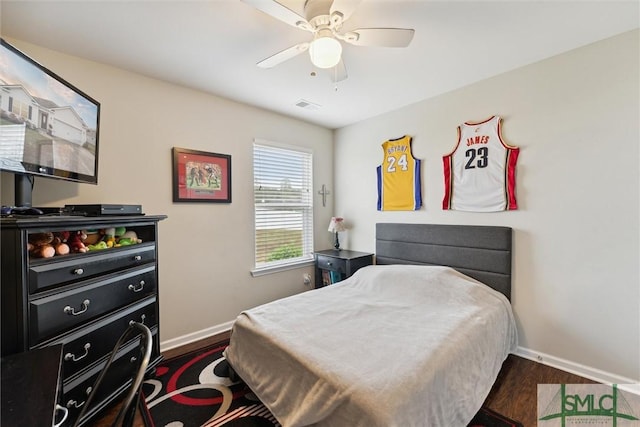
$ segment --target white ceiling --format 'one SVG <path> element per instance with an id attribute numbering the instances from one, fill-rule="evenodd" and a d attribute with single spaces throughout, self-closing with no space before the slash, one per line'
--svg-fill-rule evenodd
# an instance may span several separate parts
<path id="1" fill-rule="evenodd" d="M 255 66 L 257 62 L 292 45 L 310 40 L 310 33 L 294 28 L 255 9 L 240 0 L 162 1 L 158 0 L 118 1 L 91 0 L 79 1 L 22 1 L 2 0 L 0 6 L 2 35 L 257 106 L 334 129 L 405 106 L 554 55 L 639 27 L 639 0 L 603 1 L 498 1 L 364 0 L 344 26 L 344 30 L 371 27 L 415 28 L 415 35 L 410 47 L 402 49 L 344 46 L 343 56 L 349 77 L 335 86 L 326 71 L 320 69 L 314 78 L 308 54 L 302 54 L 272 69 L 262 69 Z M 301 14 L 304 0 L 281 0 L 282 4 Z M 294 105 L 301 99 L 320 105 L 316 110 L 303 109 Z"/>

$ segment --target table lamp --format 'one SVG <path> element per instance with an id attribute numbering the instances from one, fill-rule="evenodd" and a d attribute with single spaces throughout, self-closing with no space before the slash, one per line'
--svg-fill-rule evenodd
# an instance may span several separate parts
<path id="1" fill-rule="evenodd" d="M 343 222 L 343 218 L 339 217 L 332 217 L 329 226 L 328 231 L 335 233 L 335 238 L 334 247 L 336 250 L 340 250 L 338 234 L 340 232 L 346 231 L 346 229 Z"/>

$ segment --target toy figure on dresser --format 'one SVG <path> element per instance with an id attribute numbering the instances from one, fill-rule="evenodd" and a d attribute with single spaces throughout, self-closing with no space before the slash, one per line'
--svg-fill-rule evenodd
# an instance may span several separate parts
<path id="1" fill-rule="evenodd" d="M 127 246 L 142 243 L 142 239 L 139 239 L 136 232 L 132 230 L 131 230 L 124 232 L 117 240 L 116 246 Z"/>
<path id="2" fill-rule="evenodd" d="M 70 253 L 70 248 L 67 242 L 69 238 L 71 233 L 68 231 L 63 231 L 61 232 L 54 233 L 54 238 L 52 243 L 55 250 L 55 255 L 66 255 Z"/>
<path id="3" fill-rule="evenodd" d="M 49 258 L 55 256 L 55 249 L 52 244 L 54 239 L 53 233 L 49 232 L 43 232 L 41 233 L 33 233 L 29 235 L 27 247 L 30 256 L 37 258 Z"/>
<path id="4" fill-rule="evenodd" d="M 133 244 L 141 243 L 134 231 L 127 231 L 125 227 L 110 227 L 100 231 L 103 236 L 103 240 L 106 244 L 108 248 L 114 247 L 125 246 Z"/>
<path id="5" fill-rule="evenodd" d="M 84 253 L 88 251 L 88 250 L 84 242 L 88 236 L 82 231 L 78 231 L 73 233 L 72 234 L 68 241 L 71 251 L 75 253 Z"/>
<path id="6" fill-rule="evenodd" d="M 142 243 L 142 239 L 138 238 L 137 233 L 132 230 L 127 231 L 125 227 L 112 227 L 104 229 L 96 230 L 63 231 L 54 233 L 50 232 L 33 233 L 29 235 L 27 247 L 30 257 L 35 258 L 50 258 L 56 256 L 66 255 L 70 253 L 85 253 L 91 251 L 105 250 L 116 247 L 129 246 Z"/>
<path id="7" fill-rule="evenodd" d="M 67 255 L 71 250 L 66 242 L 68 236 L 64 233 L 59 233 L 43 232 L 41 233 L 34 233 L 29 235 L 27 247 L 30 256 L 37 258 L 49 258 L 58 255 Z"/>
<path id="8" fill-rule="evenodd" d="M 101 236 L 100 239 L 91 244 L 87 245 L 87 249 L 90 251 L 103 250 L 115 247 L 128 246 L 143 242 L 138 237 L 136 232 L 132 230 L 127 231 L 125 227 L 110 227 L 98 231 L 93 235 L 97 234 Z"/>
<path id="9" fill-rule="evenodd" d="M 107 229 L 93 230 L 82 230 L 87 234 L 87 238 L 84 243 L 87 247 L 88 251 L 92 251 L 108 249 L 113 246 L 114 230 L 112 227 Z M 107 241 L 109 241 L 111 245 L 107 244 Z"/>
<path id="10" fill-rule="evenodd" d="M 116 236 L 117 232 L 115 227 L 112 227 L 101 230 L 103 234 L 103 240 L 109 249 L 115 246 L 116 242 Z M 124 229 L 124 227 L 118 227 L 118 229 Z"/>
<path id="11" fill-rule="evenodd" d="M 101 240 L 101 241 L 98 242 L 94 244 L 88 245 L 87 246 L 88 251 L 93 251 L 100 250 L 109 249 L 106 242 Z"/>
<path id="12" fill-rule="evenodd" d="M 47 232 L 42 232 L 40 233 L 33 233 L 29 235 L 27 247 L 30 256 L 36 258 L 49 258 L 58 255 L 65 255 L 70 252 L 70 248 L 67 242 L 69 236 L 69 232 L 61 232 L 57 233 Z"/>
<path id="13" fill-rule="evenodd" d="M 85 237 L 82 242 L 88 247 L 92 245 L 94 245 L 101 241 L 103 237 L 99 230 L 97 229 L 85 229 L 80 231 L 85 235 Z"/>

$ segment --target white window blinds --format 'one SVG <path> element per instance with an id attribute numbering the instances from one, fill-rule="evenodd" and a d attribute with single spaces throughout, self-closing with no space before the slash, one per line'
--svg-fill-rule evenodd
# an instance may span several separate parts
<path id="1" fill-rule="evenodd" d="M 312 180 L 312 152 L 299 148 L 286 147 L 263 141 L 255 141 L 254 146 L 254 183 L 255 227 L 255 266 L 257 270 L 286 265 L 313 259 L 313 215 Z"/>

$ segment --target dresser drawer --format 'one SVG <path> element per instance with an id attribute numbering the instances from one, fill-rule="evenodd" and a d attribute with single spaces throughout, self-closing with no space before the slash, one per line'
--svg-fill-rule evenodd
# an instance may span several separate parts
<path id="1" fill-rule="evenodd" d="M 322 255 L 317 255 L 317 267 L 321 269 L 339 272 L 346 275 L 346 260 Z"/>
<path id="2" fill-rule="evenodd" d="M 153 297 L 133 306 L 129 307 L 106 318 L 102 318 L 92 324 L 77 330 L 66 335 L 62 338 L 47 344 L 48 345 L 63 343 L 62 378 L 68 379 L 84 368 L 90 365 L 110 352 L 121 335 L 126 329 L 131 321 L 136 321 L 144 324 L 150 328 L 157 325 L 156 308 L 157 299 Z"/>
<path id="3" fill-rule="evenodd" d="M 139 363 L 138 359 L 140 356 L 139 339 L 124 346 L 118 353 L 99 387 L 87 413 L 90 416 L 104 409 L 113 398 L 123 392 L 128 391 L 134 369 Z M 72 425 L 76 420 L 95 384 L 104 364 L 94 366 L 79 377 L 63 382 L 61 404 L 69 409 L 69 417 L 66 425 Z M 152 337 L 155 342 L 158 338 L 157 331 L 152 331 Z"/>
<path id="4" fill-rule="evenodd" d="M 111 311 L 135 302 L 155 293 L 156 289 L 156 276 L 155 265 L 150 266 L 111 275 L 89 284 L 84 284 L 80 287 L 48 296 L 31 300 L 29 304 L 30 333 L 29 338 L 30 346 L 35 346 L 44 340 L 103 315 Z"/>
<path id="5" fill-rule="evenodd" d="M 133 267 L 153 261 L 156 257 L 154 242 L 140 244 L 130 248 L 122 248 L 108 249 L 91 253 L 69 255 L 68 260 L 61 256 L 61 260 L 56 260 L 56 258 L 32 261 L 29 266 L 28 278 L 29 282 L 29 292 L 34 293 L 50 287 L 86 279 L 103 274 Z"/>

